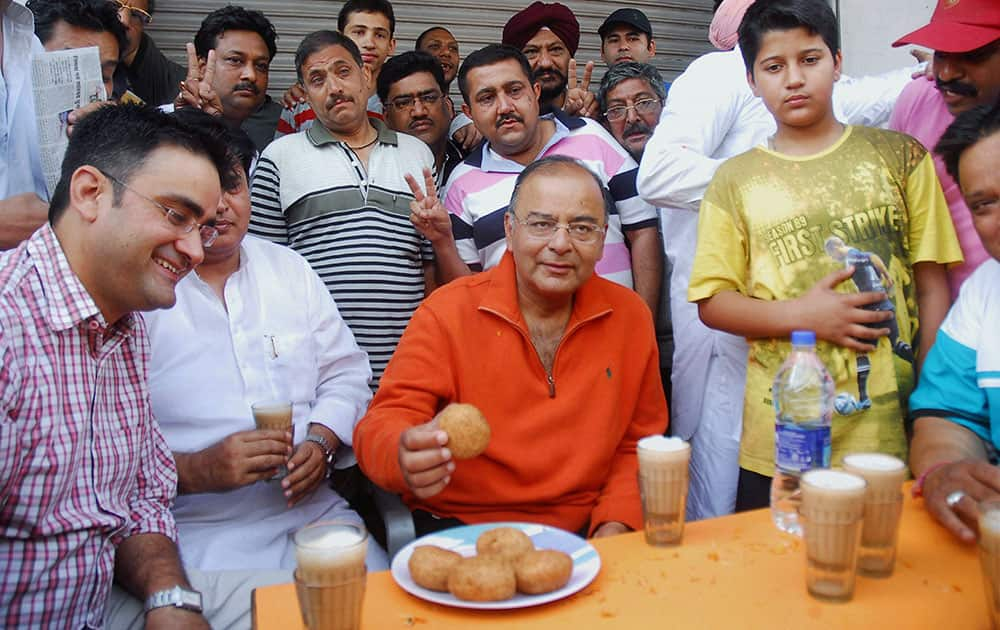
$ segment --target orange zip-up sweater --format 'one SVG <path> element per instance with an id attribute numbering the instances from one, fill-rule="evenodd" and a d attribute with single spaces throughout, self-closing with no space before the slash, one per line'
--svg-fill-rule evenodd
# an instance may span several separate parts
<path id="1" fill-rule="evenodd" d="M 402 495 L 407 506 L 472 523 L 499 521 L 534 521 L 576 532 L 588 524 L 590 533 L 605 521 L 620 521 L 634 529 L 642 529 L 635 448 L 638 438 L 665 432 L 668 414 L 660 378 L 652 319 L 649 310 L 635 292 L 595 276 L 578 289 L 568 326 L 556 352 L 552 374 L 547 374 L 532 342 L 518 306 L 513 259 L 508 252 L 495 269 L 451 282 L 435 291 L 415 312 L 384 375 L 369 411 L 355 428 L 353 446 L 362 470 L 378 485 Z M 449 485 L 439 494 L 422 501 L 407 490 L 397 458 L 401 432 L 430 420 L 451 401 L 477 405 L 491 425 L 492 437 L 484 454 L 468 460 L 458 460 Z"/>

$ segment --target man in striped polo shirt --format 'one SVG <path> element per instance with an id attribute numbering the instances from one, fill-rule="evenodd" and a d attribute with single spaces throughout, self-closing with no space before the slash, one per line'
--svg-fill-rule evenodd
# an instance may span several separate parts
<path id="1" fill-rule="evenodd" d="M 568 116 L 559 110 L 539 117 L 539 84 L 532 81 L 529 63 L 521 52 L 509 46 L 492 45 L 470 54 L 459 72 L 459 85 L 464 100 L 463 109 L 487 140 L 454 169 L 448 183 L 443 205 L 452 216 L 453 240 L 429 234 L 445 279 L 491 268 L 499 262 L 506 248 L 502 220 L 517 176 L 529 163 L 550 155 L 565 155 L 580 160 L 600 178 L 613 201 L 603 255 L 595 270 L 600 276 L 636 290 L 655 314 L 662 271 L 657 210 L 637 196 L 635 184 L 637 164 L 604 128 L 593 120 Z"/>
<path id="2" fill-rule="evenodd" d="M 417 138 L 392 131 L 380 121 L 366 116 L 367 89 L 372 76 L 353 41 L 336 31 L 318 31 L 306 36 L 296 52 L 296 69 L 319 122 L 302 133 L 279 138 L 263 151 L 253 178 L 251 232 L 290 247 L 305 257 L 324 281 L 360 345 L 369 355 L 373 373 L 373 388 L 377 388 L 378 380 L 413 312 L 434 284 L 432 247 L 411 225 L 409 205 L 413 198 L 403 178 L 408 172 L 418 176 L 424 168 L 433 171 L 434 159 L 426 145 Z"/>

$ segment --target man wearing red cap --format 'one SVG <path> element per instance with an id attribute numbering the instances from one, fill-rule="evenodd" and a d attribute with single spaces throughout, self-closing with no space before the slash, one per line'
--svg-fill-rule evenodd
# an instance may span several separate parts
<path id="1" fill-rule="evenodd" d="M 979 105 L 997 103 L 1000 99 L 1000 3 L 996 0 L 939 0 L 929 24 L 899 39 L 892 45 L 917 44 L 935 50 L 933 65 L 934 81 L 917 80 L 908 85 L 900 95 L 890 121 L 890 128 L 912 135 L 927 147 L 934 147 L 956 115 Z M 953 301 L 962 283 L 981 263 L 989 258 L 974 228 L 971 215 L 957 184 L 947 172 L 940 156 L 935 155 L 935 165 L 952 217 L 966 262 L 948 269 Z"/>
<path id="2" fill-rule="evenodd" d="M 541 92 L 539 101 L 541 113 L 548 113 L 554 108 L 560 108 L 568 114 L 595 117 L 597 113 L 596 96 L 588 90 L 593 61 L 588 63 L 580 87 L 576 85 L 575 55 L 579 46 L 580 28 L 577 19 L 568 7 L 558 2 L 548 3 L 536 1 L 512 17 L 503 28 L 502 43 L 519 49 L 528 59 L 533 75 L 533 80 L 541 85 Z"/>

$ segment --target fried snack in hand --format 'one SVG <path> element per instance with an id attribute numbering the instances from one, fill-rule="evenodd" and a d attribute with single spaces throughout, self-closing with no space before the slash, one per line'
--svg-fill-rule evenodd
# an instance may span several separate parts
<path id="1" fill-rule="evenodd" d="M 466 459 L 478 456 L 486 449 L 491 435 L 490 427 L 482 413 L 474 405 L 459 403 L 452 403 L 443 409 L 438 416 L 438 426 L 448 434 L 447 446 L 455 459 Z"/>

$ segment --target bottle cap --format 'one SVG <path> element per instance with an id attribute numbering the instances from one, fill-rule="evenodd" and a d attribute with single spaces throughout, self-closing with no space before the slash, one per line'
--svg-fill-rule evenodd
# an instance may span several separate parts
<path id="1" fill-rule="evenodd" d="M 816 337 L 814 332 L 809 330 L 798 330 L 791 333 L 791 341 L 792 345 L 800 346 L 801 345 L 807 345 L 814 346 L 816 342 Z"/>

